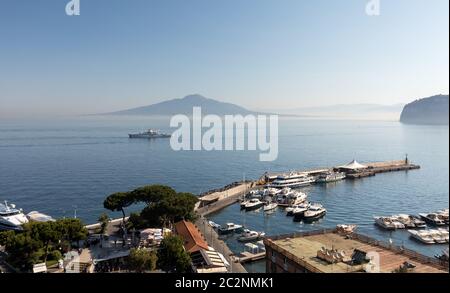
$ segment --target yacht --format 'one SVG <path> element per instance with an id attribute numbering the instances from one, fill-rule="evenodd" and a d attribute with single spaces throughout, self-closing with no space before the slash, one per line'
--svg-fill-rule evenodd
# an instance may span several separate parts
<path id="1" fill-rule="evenodd" d="M 286 212 L 286 216 L 292 216 L 293 214 L 294 209 L 295 209 L 300 205 L 290 205 L 292 206 L 288 206 L 285 210 Z"/>
<path id="2" fill-rule="evenodd" d="M 55 219 L 48 215 L 41 213 L 37 211 L 32 211 L 26 215 L 29 221 L 38 222 L 55 222 Z"/>
<path id="3" fill-rule="evenodd" d="M 293 172 L 285 175 L 281 175 L 276 178 L 270 185 L 269 183 L 269 187 L 281 189 L 287 187 L 292 188 L 296 188 L 309 185 L 315 182 L 314 178 L 308 175 L 308 173 L 297 173 Z"/>
<path id="4" fill-rule="evenodd" d="M 424 214 L 426 213 L 422 213 L 418 215 L 426 222 L 431 225 L 436 226 L 442 226 L 446 225 L 445 221 L 436 213 Z"/>
<path id="5" fill-rule="evenodd" d="M 392 220 L 397 221 L 401 223 L 407 228 L 424 228 L 426 227 L 426 223 L 418 218 L 410 215 L 402 214 L 398 214 L 400 215 L 395 215 L 391 217 Z"/>
<path id="6" fill-rule="evenodd" d="M 151 129 L 150 129 L 146 131 L 145 132 L 133 134 L 129 134 L 129 138 L 143 138 L 147 139 L 158 138 L 169 138 L 172 136 L 169 134 L 163 133 L 157 130 Z"/>
<path id="7" fill-rule="evenodd" d="M 304 212 L 303 219 L 305 221 L 312 221 L 317 220 L 325 216 L 325 215 L 327 211 L 321 204 L 315 203 L 317 204 L 311 204 L 307 211 Z"/>
<path id="8" fill-rule="evenodd" d="M 258 209 L 264 205 L 264 202 L 263 202 L 256 198 L 253 198 L 246 203 L 245 208 L 246 211 L 249 211 L 253 210 Z"/>
<path id="9" fill-rule="evenodd" d="M 276 202 L 273 202 L 266 204 L 263 209 L 264 209 L 265 212 L 274 210 L 275 209 L 279 206 L 278 205 Z"/>
<path id="10" fill-rule="evenodd" d="M 449 236 L 447 231 L 443 229 L 440 229 L 436 230 L 429 230 L 429 232 L 434 241 L 439 244 L 443 244 L 448 243 Z"/>
<path id="11" fill-rule="evenodd" d="M 294 218 L 293 220 L 297 222 L 302 220 L 304 217 L 305 212 L 311 207 L 311 204 L 309 203 L 303 203 L 299 205 L 293 210 L 292 214 Z"/>
<path id="12" fill-rule="evenodd" d="M 435 242 L 435 241 L 429 232 L 425 230 L 418 231 L 414 230 L 408 230 L 409 234 L 410 232 L 411 237 L 423 243 L 428 244 L 434 244 Z"/>
<path id="13" fill-rule="evenodd" d="M 387 230 L 405 229 L 405 225 L 395 219 L 394 219 L 390 217 L 374 217 L 375 221 L 376 224 L 381 227 Z"/>
<path id="14" fill-rule="evenodd" d="M 288 188 L 284 188 L 277 197 L 277 203 L 281 206 L 288 207 L 293 205 L 297 205 L 302 203 L 307 200 L 307 196 L 305 193 L 295 190 Z"/>
<path id="15" fill-rule="evenodd" d="M 238 241 L 243 242 L 248 242 L 252 241 L 259 240 L 265 236 L 265 233 L 263 232 L 258 232 L 245 229 L 241 235 L 241 236 L 237 238 Z"/>
<path id="16" fill-rule="evenodd" d="M 343 172 L 336 172 L 331 171 L 324 173 L 320 174 L 316 180 L 317 183 L 327 183 L 334 182 L 342 180 L 346 178 L 346 174 Z"/>
<path id="17" fill-rule="evenodd" d="M 220 234 L 228 234 L 236 232 L 242 232 L 244 226 L 232 223 L 228 223 L 224 226 L 226 227 L 220 227 L 218 230 Z"/>
<path id="18" fill-rule="evenodd" d="M 12 230 L 22 230 L 22 225 L 28 223 L 28 220 L 21 209 L 16 209 L 15 205 L 11 204 L 12 205 L 8 205 L 7 201 L 5 201 L 4 204 L 0 203 L 0 231 L 1 229 Z"/>

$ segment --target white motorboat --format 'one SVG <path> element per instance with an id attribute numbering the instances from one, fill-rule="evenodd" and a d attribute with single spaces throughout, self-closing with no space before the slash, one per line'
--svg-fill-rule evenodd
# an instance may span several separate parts
<path id="1" fill-rule="evenodd" d="M 265 207 L 263 208 L 265 212 L 274 210 L 275 209 L 279 206 L 278 205 L 276 202 L 273 202 L 269 203 L 263 206 Z"/>
<path id="2" fill-rule="evenodd" d="M 434 229 L 428 231 L 435 242 L 439 244 L 443 244 L 448 243 L 448 231 L 441 229 L 434 230 Z"/>
<path id="3" fill-rule="evenodd" d="M 297 221 L 301 221 L 304 217 L 305 212 L 311 207 L 311 204 L 307 202 L 305 202 L 299 205 L 293 210 L 292 214 L 294 218 L 294 221 L 299 222 Z"/>
<path id="4" fill-rule="evenodd" d="M 442 216 L 438 216 L 440 215 L 436 213 L 424 214 L 426 213 L 422 213 L 418 215 L 426 222 L 431 225 L 436 226 L 442 226 L 446 225 L 445 221 Z"/>
<path id="5" fill-rule="evenodd" d="M 346 174 L 343 172 L 338 172 L 328 171 L 330 172 L 323 173 L 318 176 L 316 180 L 317 183 L 329 183 L 338 181 L 342 180 L 346 178 Z"/>
<path id="6" fill-rule="evenodd" d="M 426 227 L 426 223 L 418 218 L 410 215 L 404 214 L 398 214 L 400 215 L 395 215 L 390 218 L 394 221 L 396 221 L 401 223 L 407 228 L 424 228 Z"/>
<path id="7" fill-rule="evenodd" d="M 302 203 L 307 200 L 307 196 L 305 193 L 295 190 L 288 188 L 284 188 L 281 193 L 277 196 L 277 203 L 281 206 L 287 207 L 301 204 Z"/>
<path id="8" fill-rule="evenodd" d="M 218 224 L 212 221 L 210 221 L 208 222 L 210 226 L 214 229 L 220 229 L 221 225 Z"/>
<path id="9" fill-rule="evenodd" d="M 357 228 L 357 225 L 352 225 L 340 224 L 336 226 L 336 228 L 337 232 L 343 234 L 350 234 L 355 232 Z"/>
<path id="10" fill-rule="evenodd" d="M 269 187 L 276 188 L 283 188 L 287 187 L 292 188 L 296 188 L 305 186 L 310 185 L 310 184 L 315 182 L 315 179 L 312 177 L 307 173 L 302 172 L 298 173 L 297 172 L 293 172 L 288 174 L 278 176 L 270 185 L 269 183 Z"/>
<path id="11" fill-rule="evenodd" d="M 252 241 L 259 240 L 265 236 L 265 233 L 263 232 L 252 231 L 247 229 L 245 229 L 241 235 L 242 236 L 238 237 L 238 241 L 243 242 L 247 242 Z"/>
<path id="12" fill-rule="evenodd" d="M 315 203 L 316 204 L 311 204 L 307 211 L 304 212 L 303 219 L 305 221 L 312 221 L 317 220 L 325 216 L 325 215 L 327 211 L 321 204 Z"/>
<path id="13" fill-rule="evenodd" d="M 252 198 L 254 199 L 251 199 L 246 203 L 245 208 L 246 211 L 250 211 L 253 210 L 258 209 L 264 205 L 264 202 L 263 202 L 256 198 Z"/>
<path id="14" fill-rule="evenodd" d="M 228 223 L 224 226 L 226 227 L 220 227 L 218 230 L 220 234 L 228 234 L 236 232 L 242 232 L 244 226 L 232 223 Z"/>
<path id="15" fill-rule="evenodd" d="M 434 239 L 428 231 L 424 230 L 418 230 L 420 231 L 414 230 L 408 230 L 409 234 L 410 232 L 411 237 L 423 243 L 428 244 L 432 244 L 436 243 Z"/>
<path id="16" fill-rule="evenodd" d="M 390 217 L 374 217 L 375 221 L 375 222 L 378 226 L 387 230 L 405 229 L 405 225 L 398 221 Z"/>
<path id="17" fill-rule="evenodd" d="M 51 216 L 38 212 L 39 211 L 33 211 L 27 214 L 27 219 L 28 217 L 29 221 L 38 222 L 55 222 L 55 218 L 54 220 Z"/>
<path id="18" fill-rule="evenodd" d="M 15 205 L 11 204 L 12 205 L 8 205 L 7 201 L 5 201 L 4 204 L 0 203 L 0 231 L 1 229 L 12 230 L 22 230 L 22 225 L 28 223 L 28 219 L 27 218 L 23 212 L 22 209 L 16 209 Z"/>

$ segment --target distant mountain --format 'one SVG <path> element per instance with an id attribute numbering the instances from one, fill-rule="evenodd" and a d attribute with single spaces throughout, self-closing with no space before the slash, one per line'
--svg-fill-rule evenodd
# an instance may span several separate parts
<path id="1" fill-rule="evenodd" d="M 398 120 L 401 112 L 405 104 L 386 105 L 372 104 L 337 104 L 333 105 L 312 107 L 297 108 L 280 110 L 275 110 L 279 113 L 290 115 L 296 115 L 314 117 L 331 118 L 346 119 L 344 118 L 355 119 L 383 119 Z"/>
<path id="2" fill-rule="evenodd" d="M 148 116 L 153 115 L 164 116 L 180 114 L 192 115 L 193 107 L 200 106 L 202 109 L 202 115 L 212 114 L 221 115 L 234 115 L 239 114 L 244 115 L 257 113 L 234 104 L 221 102 L 195 94 L 196 95 L 189 95 L 183 98 L 170 100 L 146 106 L 126 110 L 103 114 L 104 115 L 135 115 Z"/>
<path id="3" fill-rule="evenodd" d="M 401 123 L 412 124 L 419 124 L 442 125 L 449 125 L 449 95 L 437 95 L 430 97 L 417 100 L 405 106 L 402 112 L 400 119 Z"/>

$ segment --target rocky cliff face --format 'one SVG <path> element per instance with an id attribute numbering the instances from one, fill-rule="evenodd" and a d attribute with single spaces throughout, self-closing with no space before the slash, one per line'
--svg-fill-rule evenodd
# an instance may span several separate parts
<path id="1" fill-rule="evenodd" d="M 449 95 L 438 95 L 418 100 L 406 105 L 403 110 L 401 115 L 400 122 L 408 124 L 419 124 L 442 125 L 449 125 Z"/>

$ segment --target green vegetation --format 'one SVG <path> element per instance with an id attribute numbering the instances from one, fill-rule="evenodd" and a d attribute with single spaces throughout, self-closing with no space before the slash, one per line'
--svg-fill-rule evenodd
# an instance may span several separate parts
<path id="1" fill-rule="evenodd" d="M 139 188 L 129 192 L 122 192 L 109 195 L 104 202 L 104 207 L 109 210 L 114 211 L 121 211 L 125 220 L 125 208 L 135 204 L 143 203 L 147 206 L 139 213 L 134 213 L 130 215 L 129 222 L 129 226 L 139 229 L 144 227 L 159 226 L 169 227 L 172 223 L 182 220 L 195 220 L 194 207 L 198 199 L 195 195 L 188 193 L 178 193 L 173 189 L 169 187 L 161 185 L 152 185 Z"/>
<path id="2" fill-rule="evenodd" d="M 110 221 L 110 220 L 109 216 L 105 213 L 104 213 L 98 218 L 98 222 L 100 223 L 100 229 L 99 234 L 103 235 L 104 234 L 106 233 L 107 227 Z"/>
<path id="3" fill-rule="evenodd" d="M 155 252 L 144 249 L 131 249 L 130 254 L 128 258 L 128 266 L 130 270 L 138 273 L 142 273 L 146 271 L 152 271 L 156 269 L 157 260 L 157 256 Z"/>
<path id="4" fill-rule="evenodd" d="M 23 271 L 30 271 L 35 263 L 55 261 L 61 258 L 62 253 L 66 252 L 71 249 L 74 242 L 79 246 L 79 241 L 86 239 L 88 233 L 81 221 L 77 219 L 62 219 L 57 221 L 44 223 L 32 222 L 28 223 L 23 226 L 23 231 L 8 231 L 0 232 L 0 245 L 4 245 L 8 256 L 8 263 Z"/>
<path id="5" fill-rule="evenodd" d="M 183 241 L 181 237 L 177 236 L 170 236 L 165 238 L 164 238 L 158 251 L 157 258 L 158 256 L 158 267 L 167 272 L 186 273 L 190 271 L 191 265 L 191 259 L 189 254 L 185 250 L 183 246 Z"/>

